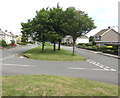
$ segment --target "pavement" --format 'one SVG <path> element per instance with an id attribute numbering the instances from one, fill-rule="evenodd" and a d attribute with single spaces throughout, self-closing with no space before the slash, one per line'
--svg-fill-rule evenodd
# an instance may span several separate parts
<path id="1" fill-rule="evenodd" d="M 45 61 L 30 59 L 24 57 L 20 57 L 16 55 L 27 50 L 28 50 L 38 46 L 36 45 L 26 45 L 28 46 L 17 47 L 12 49 L 4 50 L 2 52 L 2 60 L 1 58 L 2 64 L 2 74 L 3 76 L 20 75 L 57 75 L 62 76 L 75 77 L 87 79 L 97 81 L 118 85 L 118 77 L 120 72 L 118 70 L 118 59 L 110 56 L 100 55 L 102 54 L 92 52 L 77 48 L 75 53 L 82 56 L 87 58 L 87 60 L 85 61 Z M 67 50 L 72 51 L 72 47 L 61 46 L 61 48 L 63 48 Z"/>

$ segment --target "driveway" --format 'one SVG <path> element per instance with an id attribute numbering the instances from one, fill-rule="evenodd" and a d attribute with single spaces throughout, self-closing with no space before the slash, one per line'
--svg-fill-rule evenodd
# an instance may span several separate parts
<path id="1" fill-rule="evenodd" d="M 65 61 L 44 61 L 36 60 L 25 58 L 20 58 L 14 54 L 17 54 L 21 52 L 23 52 L 32 48 L 36 47 L 38 45 L 30 45 L 28 46 L 18 47 L 14 49 L 10 50 L 5 50 L 1 53 L 3 53 L 1 61 L 2 61 L 2 74 L 3 76 L 10 75 L 40 75 L 38 74 L 55 75 L 65 76 L 74 77 L 83 78 L 91 80 L 99 81 L 103 82 L 117 85 L 118 83 L 118 73 L 119 75 L 118 68 L 118 59 L 106 56 L 100 55 L 100 54 L 84 50 L 78 49 L 76 49 L 76 54 L 78 54 L 87 58 L 87 60 L 85 61 Z M 63 46 L 61 47 L 67 50 L 72 51 L 72 49 L 71 47 L 67 47 Z"/>

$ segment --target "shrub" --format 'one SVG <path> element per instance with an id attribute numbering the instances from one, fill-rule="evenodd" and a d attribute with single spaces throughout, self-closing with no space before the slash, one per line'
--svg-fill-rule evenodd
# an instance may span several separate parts
<path id="1" fill-rule="evenodd" d="M 5 40 L 1 40 L 0 42 L 0 46 L 5 47 L 7 47 L 8 46 Z"/>
<path id="2" fill-rule="evenodd" d="M 7 44 L 10 46 L 18 46 L 15 44 Z"/>
<path id="3" fill-rule="evenodd" d="M 84 43 L 79 43 L 76 45 L 84 45 Z"/>
<path id="4" fill-rule="evenodd" d="M 92 50 L 98 51 L 99 49 L 99 47 L 97 46 L 92 46 Z"/>
<path id="5" fill-rule="evenodd" d="M 14 45 L 15 43 L 15 41 L 13 40 L 11 40 L 11 44 Z"/>
<path id="6" fill-rule="evenodd" d="M 92 46 L 94 44 L 91 43 L 87 43 L 84 45 L 88 46 Z"/>
<path id="7" fill-rule="evenodd" d="M 27 43 L 23 42 L 17 44 L 21 45 L 27 45 Z"/>
<path id="8" fill-rule="evenodd" d="M 33 44 L 35 42 L 32 41 L 27 42 Z"/>
<path id="9" fill-rule="evenodd" d="M 93 40 L 92 45 L 96 45 L 96 42 L 94 41 Z"/>

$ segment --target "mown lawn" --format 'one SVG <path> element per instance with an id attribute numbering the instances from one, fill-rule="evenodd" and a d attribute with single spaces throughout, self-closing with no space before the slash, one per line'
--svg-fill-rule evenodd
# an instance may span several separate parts
<path id="1" fill-rule="evenodd" d="M 2 81 L 2 86 L 3 92 L 2 90 L 3 96 L 118 96 L 118 88 L 117 86 L 104 83 L 93 81 L 78 78 L 66 77 L 59 76 L 45 75 L 25 75 L 21 76 L 3 76 Z"/>
<path id="2" fill-rule="evenodd" d="M 76 61 L 85 60 L 85 58 L 80 56 L 81 55 L 74 55 L 73 57 L 72 52 L 62 49 L 60 50 L 53 51 L 53 46 L 49 45 L 45 46 L 45 51 L 43 52 L 41 52 L 41 46 L 38 46 L 38 47 L 27 51 L 23 53 L 25 57 L 26 55 L 28 58 L 41 60 L 52 61 Z"/>

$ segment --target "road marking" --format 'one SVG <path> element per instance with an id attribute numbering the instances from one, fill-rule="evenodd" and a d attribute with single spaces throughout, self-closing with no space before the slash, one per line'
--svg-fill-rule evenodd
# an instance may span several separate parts
<path id="1" fill-rule="evenodd" d="M 2 63 L 1 65 L 12 66 L 17 66 L 24 67 L 22 66 L 26 67 L 31 66 L 31 65 L 25 65 L 13 64 L 7 64 L 3 63 L 5 64 Z M 32 65 L 32 66 L 33 66 L 34 65 Z"/>
<path id="2" fill-rule="evenodd" d="M 101 68 L 107 71 L 107 70 L 114 71 L 115 73 L 116 70 L 112 68 L 109 68 L 109 67 L 96 62 L 90 59 L 88 59 L 87 62 L 88 62 L 99 67 L 100 68 Z"/>
<path id="3" fill-rule="evenodd" d="M 80 70 L 87 70 L 100 71 L 116 71 L 113 69 L 97 69 L 85 68 L 77 68 L 71 67 L 67 67 L 67 69 L 71 69 Z"/>
<path id="4" fill-rule="evenodd" d="M 14 57 L 16 55 L 12 55 L 12 56 L 1 59 L 2 60 L 6 60 L 6 59 Z"/>

